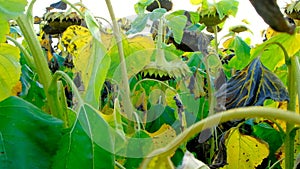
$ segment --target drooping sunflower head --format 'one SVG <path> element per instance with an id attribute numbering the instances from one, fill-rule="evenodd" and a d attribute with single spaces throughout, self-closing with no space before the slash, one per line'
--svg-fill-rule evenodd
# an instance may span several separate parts
<path id="1" fill-rule="evenodd" d="M 60 34 L 66 30 L 69 26 L 74 25 L 81 25 L 82 19 L 76 12 L 49 12 L 44 15 L 44 21 L 48 22 L 44 25 L 43 30 L 48 34 Z"/>
<path id="2" fill-rule="evenodd" d="M 300 0 L 296 1 L 290 4 L 286 4 L 288 5 L 285 7 L 285 13 L 290 17 L 293 19 L 300 20 L 300 1 L 298 1 Z"/>
<path id="3" fill-rule="evenodd" d="M 167 80 L 179 78 L 186 76 L 190 73 L 190 71 L 188 67 L 183 61 L 179 60 L 172 60 L 174 61 L 167 62 L 163 65 L 159 65 L 158 63 L 154 61 L 147 65 L 146 65 L 142 71 L 142 75 L 147 78 L 150 78 L 160 80 Z"/>
<path id="4" fill-rule="evenodd" d="M 197 10 L 199 13 L 199 22 L 205 24 L 207 26 L 214 26 L 219 24 L 225 21 L 227 17 L 227 15 L 222 18 L 220 18 L 220 17 L 215 6 L 214 5 L 210 5 L 206 7 L 201 7 Z"/>

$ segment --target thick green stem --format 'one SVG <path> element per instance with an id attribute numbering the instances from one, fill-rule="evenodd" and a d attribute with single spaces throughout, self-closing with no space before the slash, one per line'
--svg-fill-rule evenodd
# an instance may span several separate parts
<path id="1" fill-rule="evenodd" d="M 53 78 L 54 79 L 53 82 L 56 81 L 58 81 L 60 79 L 64 79 L 64 80 L 71 88 L 73 92 L 74 96 L 77 100 L 78 104 L 76 105 L 80 106 L 84 104 L 84 102 L 82 98 L 81 99 L 81 95 L 78 90 L 72 79 L 69 76 L 69 75 L 62 71 L 59 71 L 59 70 L 54 73 Z"/>
<path id="2" fill-rule="evenodd" d="M 208 93 L 209 115 L 211 115 L 215 114 L 215 109 L 214 111 L 215 106 L 216 98 L 215 100 L 214 88 L 212 84 L 211 78 L 212 79 L 210 72 L 209 64 L 208 61 L 208 57 L 211 55 L 208 55 L 205 60 L 205 64 L 207 75 L 206 73 L 207 77 Z M 211 159 L 212 161 L 213 157 L 215 150 L 216 147 L 215 144 L 217 141 L 215 139 L 211 139 L 209 140 L 210 146 L 210 153 L 209 164 L 211 164 Z M 214 130 L 211 131 L 213 132 Z M 212 134 L 214 133 L 210 133 Z"/>
<path id="3" fill-rule="evenodd" d="M 23 34 L 25 39 L 27 42 L 32 54 L 37 70 L 36 70 L 39 77 L 40 83 L 43 85 L 45 93 L 46 93 L 51 81 L 51 75 L 50 71 L 48 67 L 48 63 L 46 58 L 44 55 L 41 47 L 38 40 L 33 28 L 33 27 L 28 20 L 27 16 L 24 14 L 22 14 L 17 20 L 17 22 Z"/>
<path id="4" fill-rule="evenodd" d="M 295 72 L 297 71 L 296 66 L 296 59 L 298 59 L 298 58 L 294 56 L 290 58 L 290 64 L 288 64 L 288 79 L 287 81 L 288 85 L 288 89 L 290 101 L 289 101 L 287 109 L 291 111 L 295 111 L 296 109 L 296 98 L 297 94 L 296 77 L 296 73 Z M 295 126 L 296 125 L 292 122 L 288 121 L 286 123 L 286 136 L 284 144 L 285 146 L 285 168 L 293 168 L 294 162 L 294 142 L 295 136 L 293 132 L 292 132 Z"/>
<path id="5" fill-rule="evenodd" d="M 289 95 L 290 101 L 289 101 L 287 109 L 293 112 L 295 112 L 296 108 L 296 103 L 297 89 L 298 89 L 296 80 L 300 78 L 296 76 L 300 74 L 297 71 L 297 59 L 299 59 L 295 56 L 290 57 L 285 49 L 283 45 L 277 42 L 273 42 L 268 44 L 264 47 L 264 49 L 271 45 L 275 44 L 276 45 L 280 47 L 284 53 L 285 61 L 285 62 L 288 67 L 288 75 L 287 84 Z M 293 131 L 295 125 L 293 121 L 286 120 L 286 135 L 284 144 L 285 148 L 285 168 L 289 169 L 293 168 L 294 164 L 294 143 L 295 135 Z"/>
<path id="6" fill-rule="evenodd" d="M 64 127 L 71 127 L 69 126 L 68 125 L 68 120 L 69 122 L 67 115 L 68 108 L 65 94 L 63 87 L 62 82 L 58 81 L 60 80 L 60 75 L 57 73 L 55 73 L 53 77 L 52 81 L 48 90 L 49 96 L 50 94 L 52 98 L 53 97 L 54 104 L 58 107 L 56 107 L 56 111 L 52 113 L 53 115 L 54 116 L 64 121 Z"/>
<path id="7" fill-rule="evenodd" d="M 180 134 L 166 146 L 162 148 L 156 150 L 152 152 L 147 156 L 150 158 L 145 159 L 144 163 L 142 168 L 146 166 L 151 160 L 151 157 L 158 156 L 168 156 L 175 152 L 178 147 L 183 143 L 187 141 L 205 129 L 214 127 L 219 124 L 233 119 L 256 118 L 279 119 L 279 120 L 288 121 L 295 124 L 300 124 L 300 115 L 295 113 L 296 112 L 287 111 L 280 109 L 271 108 L 258 106 L 250 106 L 252 107 L 247 107 L 232 109 L 215 114 L 204 119 L 194 124 L 182 133 Z"/>
<path id="8" fill-rule="evenodd" d="M 39 81 L 43 86 L 44 91 L 46 95 L 48 108 L 50 109 L 50 114 L 55 114 L 59 113 L 59 109 L 57 109 L 57 104 L 56 106 L 57 101 L 56 99 L 57 97 L 48 93 L 48 89 L 52 80 L 52 77 L 49 69 L 47 60 L 43 52 L 36 35 L 34 31 L 33 25 L 29 23 L 32 23 L 27 16 L 27 15 L 23 14 L 22 15 L 21 14 L 17 20 L 16 20 L 23 34 L 25 39 L 27 42 L 33 57 L 34 63 L 36 67 L 36 71 L 38 75 Z"/>
<path id="9" fill-rule="evenodd" d="M 216 25 L 214 26 L 213 27 L 214 34 L 215 46 L 215 51 L 217 55 L 218 53 L 218 35 L 217 37 L 218 33 L 218 26 Z"/>
<path id="10" fill-rule="evenodd" d="M 297 90 L 298 98 L 298 105 L 300 105 L 300 65 L 298 55 L 295 60 L 296 61 L 295 65 L 296 63 L 296 69 L 295 73 L 296 81 Z M 300 106 L 298 106 L 298 111 L 300 114 Z"/>
<path id="11" fill-rule="evenodd" d="M 120 86 L 123 92 L 123 104 L 125 112 L 130 120 L 134 120 L 133 117 L 133 108 L 130 99 L 130 90 L 128 80 L 128 78 L 126 66 L 124 52 L 123 48 L 122 39 L 119 27 L 116 19 L 115 16 L 112 5 L 110 0 L 105 0 L 113 25 L 113 30 L 114 36 L 116 40 L 118 48 L 119 56 L 120 60 L 120 64 L 122 77 L 122 85 Z"/>

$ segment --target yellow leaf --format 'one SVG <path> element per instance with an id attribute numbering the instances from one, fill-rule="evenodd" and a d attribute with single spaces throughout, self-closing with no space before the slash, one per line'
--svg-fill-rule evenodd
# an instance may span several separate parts
<path id="1" fill-rule="evenodd" d="M 254 168 L 258 166 L 263 160 L 265 158 L 269 155 L 269 151 L 268 144 L 256 138 L 246 135 L 241 134 L 237 128 L 232 128 L 234 129 L 231 129 L 226 139 L 225 144 L 227 148 L 227 161 L 228 165 L 225 166 L 221 169 L 230 169 L 234 168 L 239 169 L 245 169 Z"/>
<path id="2" fill-rule="evenodd" d="M 166 97 L 166 104 L 170 107 L 175 109 L 176 110 L 177 110 L 176 101 L 175 102 L 174 97 L 177 93 L 176 94 L 173 90 L 169 89 L 166 89 L 165 93 Z"/>
<path id="3" fill-rule="evenodd" d="M 173 140 L 176 136 L 176 132 L 170 125 L 164 124 L 160 127 L 160 129 L 153 133 L 148 133 L 151 138 L 152 138 L 154 149 L 157 149 L 163 147 Z"/>
<path id="4" fill-rule="evenodd" d="M 147 103 L 148 97 L 147 99 L 146 91 L 144 89 L 140 89 L 142 90 L 135 91 L 132 97 L 131 98 L 133 104 L 138 110 L 145 111 L 147 110 Z"/>
<path id="5" fill-rule="evenodd" d="M 223 47 L 226 49 L 230 48 L 230 46 L 231 44 L 234 39 L 235 38 L 231 38 L 227 39 L 227 40 L 223 42 Z"/>
<path id="6" fill-rule="evenodd" d="M 144 164 L 143 164 L 141 168 L 144 169 L 173 169 L 175 168 L 170 158 L 169 157 L 165 157 L 164 155 L 164 157 L 156 156 L 157 157 L 153 157 L 149 162 L 150 163 Z"/>
<path id="7" fill-rule="evenodd" d="M 198 5 L 202 3 L 202 0 L 190 0 L 190 3 L 193 5 Z"/>
<path id="8" fill-rule="evenodd" d="M 137 35 L 135 36 L 134 36 L 128 39 L 128 42 L 131 48 L 136 49 L 144 49 L 155 48 L 155 45 L 153 39 L 149 36 Z"/>
<path id="9" fill-rule="evenodd" d="M 149 101 L 152 105 L 159 104 L 165 105 L 166 104 L 166 100 L 165 96 L 166 98 L 164 91 L 154 88 L 156 89 L 152 89 L 150 94 L 149 97 Z"/>
<path id="10" fill-rule="evenodd" d="M 1 101 L 10 96 L 13 88 L 19 81 L 21 73 L 21 67 L 19 61 L 20 56 L 20 52 L 18 48 L 13 46 L 6 43 L 0 43 L 0 93 L 0 101 Z"/>
<path id="11" fill-rule="evenodd" d="M 98 112 L 105 121 L 112 126 L 113 126 L 115 122 L 114 115 L 114 109 L 110 108 L 108 104 L 106 105 L 105 105 L 101 111 L 100 113 L 100 111 Z"/>
<path id="12" fill-rule="evenodd" d="M 69 26 L 63 34 L 61 40 L 62 44 L 66 47 L 67 51 L 73 56 L 73 61 L 75 69 L 74 69 L 78 76 L 81 83 L 82 83 L 83 93 L 86 92 L 91 92 L 95 89 L 95 94 L 99 94 L 96 91 L 97 89 L 95 81 L 101 80 L 99 75 L 101 73 L 105 73 L 101 75 L 105 76 L 106 73 L 102 72 L 97 72 L 102 62 L 108 63 L 106 65 L 110 64 L 110 59 L 104 58 L 105 52 L 104 46 L 96 39 L 95 39 L 87 28 L 81 26 L 73 25 L 74 26 Z M 89 101 L 94 102 L 93 104 L 97 104 L 94 100 L 90 99 Z M 102 68 L 105 70 L 107 68 Z M 91 83 L 89 82 L 94 81 Z"/>
<path id="13" fill-rule="evenodd" d="M 269 39 L 274 36 L 278 34 L 280 34 L 271 28 L 269 26 L 266 31 L 266 35 L 265 35 L 267 40 L 268 39 Z"/>
<path id="14" fill-rule="evenodd" d="M 0 41 L 1 43 L 6 41 L 6 34 L 8 34 L 10 29 L 8 21 L 6 20 L 4 16 L 0 15 L 0 32 L 1 30 L 0 35 Z"/>

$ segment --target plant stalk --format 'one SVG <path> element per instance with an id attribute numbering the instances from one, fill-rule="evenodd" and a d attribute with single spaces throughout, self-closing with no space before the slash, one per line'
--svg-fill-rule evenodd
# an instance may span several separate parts
<path id="1" fill-rule="evenodd" d="M 37 75 L 38 73 L 39 82 L 43 85 L 43 89 L 45 93 L 47 100 L 47 105 L 50 110 L 50 112 L 49 113 L 56 117 L 58 116 L 56 115 L 61 113 L 57 107 L 56 103 L 60 102 L 55 99 L 58 97 L 54 96 L 58 94 L 57 92 L 55 95 L 48 93 L 48 89 L 52 80 L 52 76 L 48 67 L 48 63 L 46 57 L 43 53 L 42 49 L 35 33 L 34 30 L 32 23 L 27 15 L 23 14 L 19 16 L 17 20 L 16 20 L 24 36 L 25 40 L 26 40 L 31 51 L 36 69 Z"/>
<path id="2" fill-rule="evenodd" d="M 113 30 L 114 36 L 116 40 L 118 48 L 119 56 L 120 60 L 120 64 L 122 77 L 122 85 L 120 86 L 123 92 L 123 104 L 125 113 L 126 113 L 129 120 L 134 120 L 133 113 L 133 108 L 130 99 L 130 90 L 129 86 L 128 79 L 126 64 L 125 59 L 124 52 L 120 30 L 116 19 L 115 16 L 112 5 L 110 0 L 105 0 L 113 25 Z"/>
<path id="3" fill-rule="evenodd" d="M 164 55 L 164 50 L 162 48 L 163 38 L 164 40 L 163 35 L 164 37 L 163 30 L 163 19 L 161 18 L 159 19 L 158 32 L 158 36 L 156 46 L 156 62 L 158 65 L 159 66 L 163 66 L 167 64 L 167 62 Z"/>
<path id="4" fill-rule="evenodd" d="M 290 100 L 287 107 L 288 110 L 295 112 L 296 108 L 296 100 L 297 92 L 296 79 L 296 74 L 295 72 L 297 71 L 296 66 L 296 61 L 297 57 L 296 56 L 292 56 L 290 59 L 290 64 L 286 64 L 288 65 L 288 78 L 287 82 L 288 84 L 288 88 L 289 96 Z M 285 148 L 285 168 L 293 168 L 294 164 L 294 142 L 295 136 L 294 132 L 292 132 L 295 126 L 296 125 L 292 122 L 288 121 L 286 123 L 286 136 L 284 144 Z"/>
<path id="5" fill-rule="evenodd" d="M 214 26 L 213 27 L 214 34 L 215 46 L 215 51 L 217 55 L 218 53 L 218 26 L 216 25 Z"/>
<path id="6" fill-rule="evenodd" d="M 28 23 L 30 23 L 28 20 L 27 16 L 25 14 L 21 14 L 17 20 L 16 20 L 21 30 L 24 35 L 24 37 L 27 42 L 32 54 L 34 62 L 35 62 L 36 70 L 39 77 L 40 82 L 43 86 L 45 92 L 46 94 L 51 81 L 51 75 L 50 71 L 48 67 L 48 63 L 45 56 L 44 55 L 42 49 L 34 31 L 33 26 Z"/>
<path id="7" fill-rule="evenodd" d="M 178 147 L 183 143 L 187 141 L 194 136 L 205 129 L 211 128 L 219 124 L 233 119 L 254 118 L 258 118 L 277 119 L 281 120 L 288 121 L 295 124 L 300 124 L 300 115 L 293 112 L 280 109 L 258 106 L 251 106 L 249 107 L 237 108 L 217 113 L 202 120 L 194 124 L 188 128 L 182 133 L 180 134 L 166 146 L 162 148 L 155 150 L 148 155 L 149 158 L 146 158 L 143 164 L 145 166 L 150 162 L 152 157 L 157 156 L 168 156 L 175 152 Z"/>
<path id="8" fill-rule="evenodd" d="M 295 62 L 296 60 L 296 69 L 295 73 L 296 81 L 297 90 L 298 98 L 298 105 L 300 105 L 300 65 L 298 56 L 297 55 Z M 298 111 L 300 114 L 300 106 L 298 106 Z"/>

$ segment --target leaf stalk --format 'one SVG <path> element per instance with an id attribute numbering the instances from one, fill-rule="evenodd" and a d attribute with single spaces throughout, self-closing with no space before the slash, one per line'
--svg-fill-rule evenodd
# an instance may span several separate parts
<path id="1" fill-rule="evenodd" d="M 146 168 L 147 164 L 150 162 L 152 157 L 157 156 L 161 157 L 168 156 L 175 152 L 178 147 L 183 143 L 187 141 L 194 136 L 205 129 L 211 128 L 219 124 L 233 119 L 254 118 L 260 118 L 277 119 L 281 120 L 288 121 L 295 124 L 300 124 L 300 115 L 293 112 L 280 109 L 258 106 L 249 106 L 251 107 L 236 108 L 221 112 L 208 117 L 194 124 L 188 128 L 180 134 L 171 142 L 166 146 L 162 148 L 152 151 L 148 156 L 143 163 L 141 168 Z"/>

